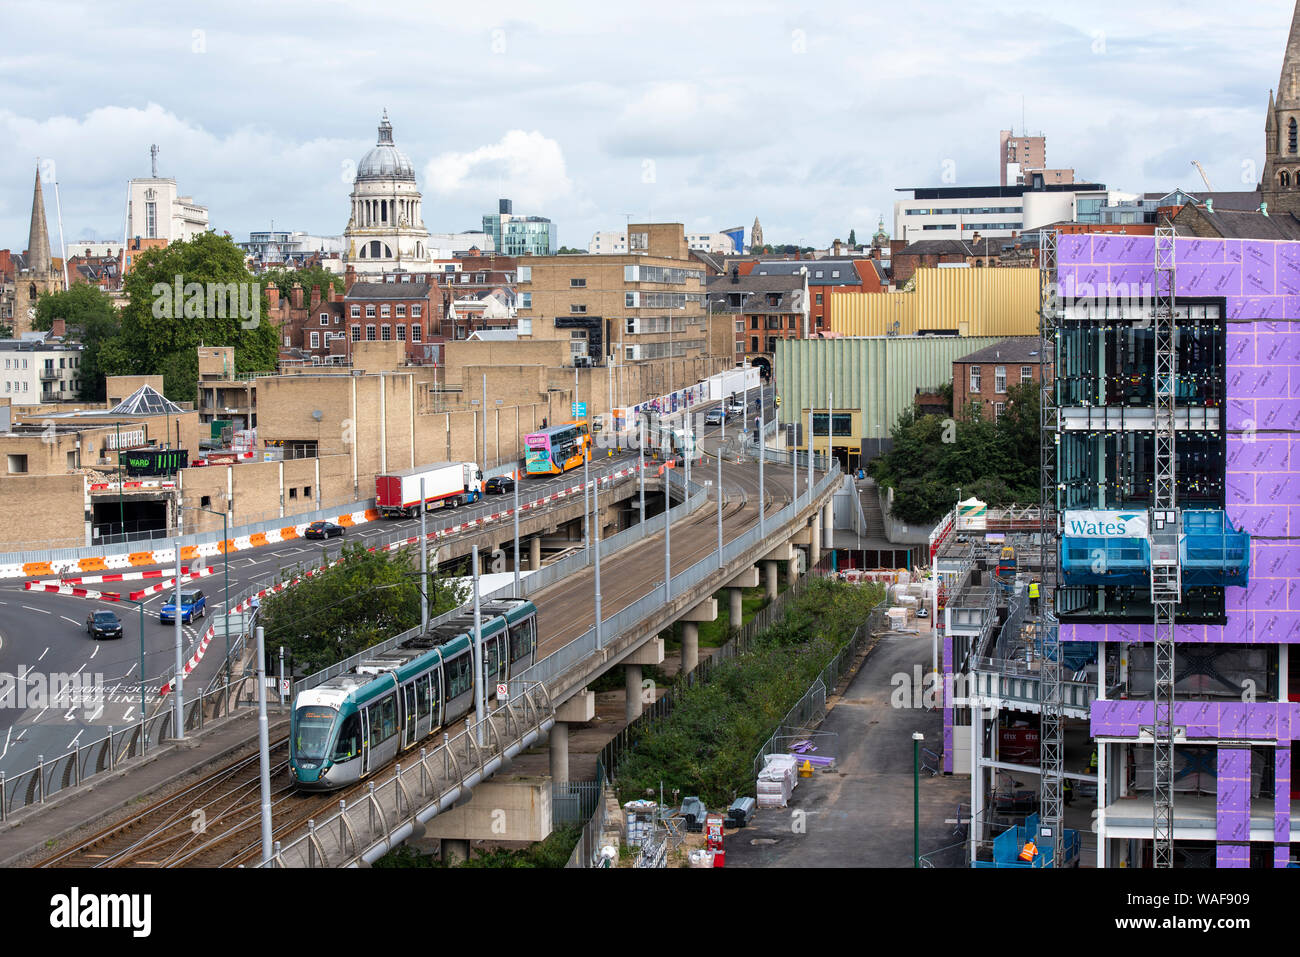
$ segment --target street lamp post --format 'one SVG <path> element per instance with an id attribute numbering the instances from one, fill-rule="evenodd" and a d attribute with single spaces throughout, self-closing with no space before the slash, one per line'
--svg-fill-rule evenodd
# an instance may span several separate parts
<path id="1" fill-rule="evenodd" d="M 182 551 L 180 535 L 174 541 L 175 588 L 173 613 L 176 671 L 173 690 L 173 735 L 178 740 L 184 740 L 184 713 L 183 686 L 184 682 L 182 621 L 183 611 L 181 596 L 181 555 Z"/>
<path id="2" fill-rule="evenodd" d="M 718 551 L 718 563 L 719 569 L 723 568 L 723 523 L 722 519 L 723 503 L 722 474 L 722 450 L 720 445 L 717 451 L 717 529 Z"/>
<path id="3" fill-rule="evenodd" d="M 599 509 L 599 479 L 593 490 L 593 513 L 592 522 L 594 542 L 594 590 L 595 636 L 597 650 L 603 648 L 601 573 L 600 546 L 601 532 L 601 525 Z"/>
<path id="4" fill-rule="evenodd" d="M 924 739 L 924 735 L 919 732 L 913 732 L 912 737 L 914 744 L 914 868 L 920 868 L 919 839 L 919 784 L 920 750 L 921 743 Z"/>
<path id="5" fill-rule="evenodd" d="M 123 537 L 123 541 L 125 541 L 124 503 L 123 490 L 123 483 L 121 457 L 120 421 L 115 423 L 116 433 L 116 451 L 118 456 L 119 498 L 119 520 Z"/>

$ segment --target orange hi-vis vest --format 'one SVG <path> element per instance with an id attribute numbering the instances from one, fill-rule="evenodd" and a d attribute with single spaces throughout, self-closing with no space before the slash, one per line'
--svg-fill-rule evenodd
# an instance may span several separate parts
<path id="1" fill-rule="evenodd" d="M 1029 841 L 1024 846 L 1019 855 L 1019 860 L 1026 862 L 1032 862 L 1038 854 L 1038 849 L 1033 841 Z"/>

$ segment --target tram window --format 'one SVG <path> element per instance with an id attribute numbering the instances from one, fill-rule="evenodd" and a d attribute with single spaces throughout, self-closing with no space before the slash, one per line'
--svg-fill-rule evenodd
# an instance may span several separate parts
<path id="1" fill-rule="evenodd" d="M 360 713 L 353 712 L 343 721 L 336 744 L 333 757 L 334 762 L 345 761 L 355 757 L 359 753 L 361 732 Z"/>
<path id="2" fill-rule="evenodd" d="M 397 728 L 396 711 L 396 699 L 394 695 L 390 695 L 369 708 L 373 742 L 378 743 L 384 741 L 396 733 Z"/>
<path id="3" fill-rule="evenodd" d="M 441 676 L 443 669 L 441 664 L 438 669 L 430 673 L 429 677 L 430 685 L 430 697 L 431 713 L 436 714 L 439 705 L 440 697 L 440 686 Z"/>
<path id="4" fill-rule="evenodd" d="M 429 705 L 428 684 L 427 677 L 416 678 L 415 685 L 416 715 L 419 718 L 425 718 L 429 713 Z"/>

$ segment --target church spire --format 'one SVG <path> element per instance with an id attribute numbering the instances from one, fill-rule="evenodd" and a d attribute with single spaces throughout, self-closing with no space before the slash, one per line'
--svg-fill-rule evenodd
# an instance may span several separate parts
<path id="1" fill-rule="evenodd" d="M 1277 106 L 1294 108 L 1300 105 L 1300 2 L 1297 2 L 1294 12 L 1286 47 L 1277 90 Z"/>
<path id="2" fill-rule="evenodd" d="M 44 276 L 50 272 L 52 267 L 49 238 L 39 167 L 36 172 L 32 210 L 27 253 L 27 268 L 37 275 Z"/>

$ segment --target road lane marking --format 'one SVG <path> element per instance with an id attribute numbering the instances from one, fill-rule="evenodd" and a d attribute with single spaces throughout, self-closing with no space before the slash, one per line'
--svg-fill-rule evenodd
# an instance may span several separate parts
<path id="1" fill-rule="evenodd" d="M 46 647 L 45 649 L 38 658 L 37 661 L 38 662 L 43 659 L 48 652 L 50 647 Z"/>
<path id="2" fill-rule="evenodd" d="M 47 610 L 37 608 L 33 608 L 30 606 L 22 605 L 21 607 L 25 609 L 30 611 L 37 612 L 49 615 L 51 612 Z"/>
<path id="3" fill-rule="evenodd" d="M 76 625 L 82 624 L 77 621 L 66 616 L 60 616 L 64 620 Z"/>
<path id="4" fill-rule="evenodd" d="M 101 646 L 97 644 L 92 652 L 90 658 L 93 659 L 97 654 Z"/>

